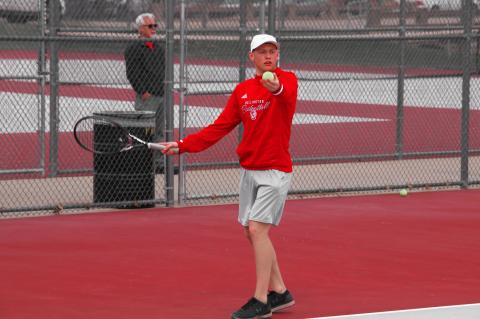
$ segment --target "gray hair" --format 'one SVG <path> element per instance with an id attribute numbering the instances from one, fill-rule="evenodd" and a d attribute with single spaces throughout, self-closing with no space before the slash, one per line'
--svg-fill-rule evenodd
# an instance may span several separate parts
<path id="1" fill-rule="evenodd" d="M 145 18 L 149 18 L 153 20 L 155 20 L 155 16 L 151 13 L 141 13 L 135 20 L 135 24 L 137 28 L 139 28 L 143 25 L 144 21 Z"/>

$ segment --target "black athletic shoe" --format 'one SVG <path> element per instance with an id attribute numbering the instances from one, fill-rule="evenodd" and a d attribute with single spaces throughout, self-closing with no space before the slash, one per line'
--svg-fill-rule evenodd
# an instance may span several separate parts
<path id="1" fill-rule="evenodd" d="M 232 319 L 250 319 L 265 318 L 269 318 L 273 315 L 269 303 L 265 304 L 261 302 L 255 298 L 251 298 L 248 302 L 237 311 L 232 314 Z"/>
<path id="2" fill-rule="evenodd" d="M 284 293 L 280 294 L 274 291 L 270 291 L 268 295 L 268 302 L 271 308 L 272 312 L 275 312 L 292 306 L 296 303 L 295 302 L 292 295 L 291 294 L 287 289 Z"/>

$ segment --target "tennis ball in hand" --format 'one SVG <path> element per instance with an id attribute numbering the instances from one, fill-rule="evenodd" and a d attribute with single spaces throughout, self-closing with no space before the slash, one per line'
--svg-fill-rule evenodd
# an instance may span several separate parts
<path id="1" fill-rule="evenodd" d="M 400 195 L 400 196 L 404 197 L 408 195 L 408 193 L 407 189 L 401 189 L 399 193 Z"/>
<path id="2" fill-rule="evenodd" d="M 272 72 L 268 71 L 267 71 L 263 73 L 262 78 L 264 80 L 274 80 L 274 74 Z"/>

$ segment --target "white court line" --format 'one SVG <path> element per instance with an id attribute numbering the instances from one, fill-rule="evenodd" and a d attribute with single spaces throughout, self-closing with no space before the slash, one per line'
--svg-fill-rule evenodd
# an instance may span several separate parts
<path id="1" fill-rule="evenodd" d="M 448 306 L 412 309 L 396 311 L 382 312 L 359 314 L 336 316 L 309 318 L 310 319 L 385 319 L 480 319 L 480 303 L 471 304 Z"/>

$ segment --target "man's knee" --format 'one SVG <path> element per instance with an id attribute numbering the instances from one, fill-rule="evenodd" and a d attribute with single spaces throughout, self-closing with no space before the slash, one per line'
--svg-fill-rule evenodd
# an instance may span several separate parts
<path id="1" fill-rule="evenodd" d="M 270 224 L 253 221 L 249 221 L 249 224 L 247 228 L 247 232 L 250 239 L 254 239 L 266 236 L 268 236 L 268 232 L 270 228 Z"/>

